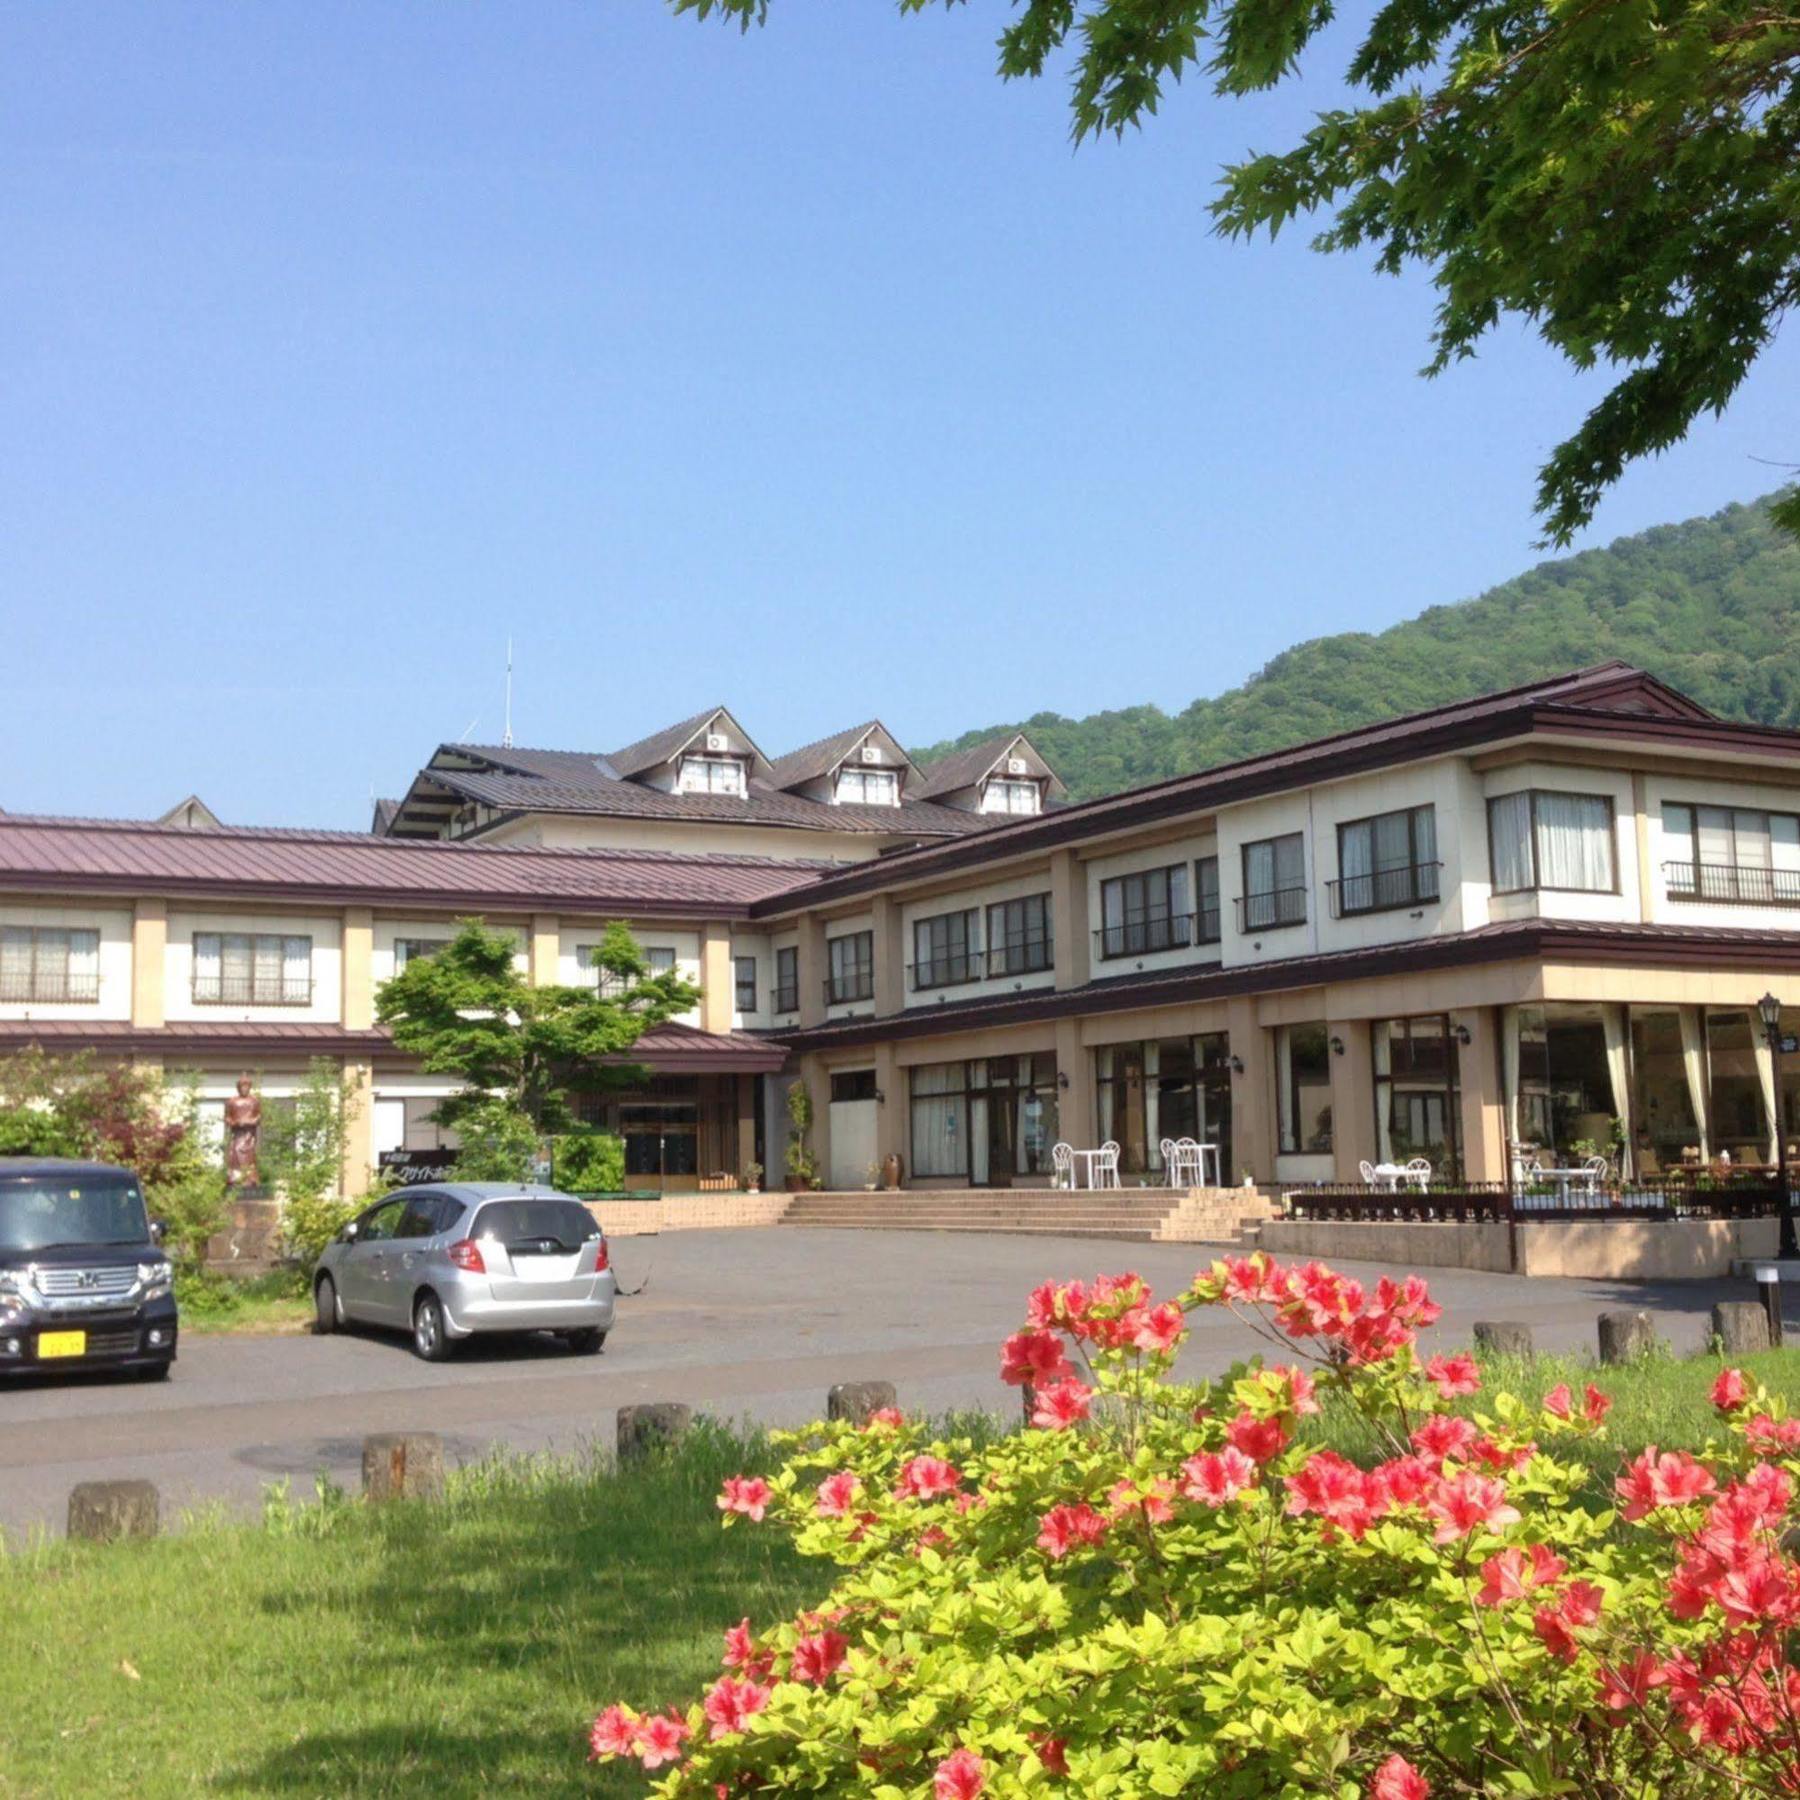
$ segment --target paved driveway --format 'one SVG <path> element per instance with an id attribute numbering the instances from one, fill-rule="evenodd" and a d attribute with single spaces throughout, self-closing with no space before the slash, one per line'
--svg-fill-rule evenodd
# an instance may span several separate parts
<path id="1" fill-rule="evenodd" d="M 162 1386 L 107 1380 L 0 1384 L 0 1531 L 60 1526 L 70 1485 L 82 1479 L 141 1475 L 159 1483 L 169 1509 L 213 1498 L 252 1507 L 265 1484 L 289 1476 L 304 1495 L 320 1469 L 353 1486 L 364 1432 L 408 1428 L 440 1431 L 457 1461 L 496 1447 L 576 1449 L 593 1440 L 611 1443 L 616 1407 L 637 1400 L 678 1399 L 723 1416 L 793 1424 L 818 1415 L 834 1380 L 891 1378 L 909 1410 L 1017 1406 L 996 1376 L 998 1342 L 1018 1324 L 1025 1295 L 1038 1281 L 1134 1267 L 1161 1290 L 1178 1287 L 1217 1253 L 1207 1248 L 1005 1236 L 780 1229 L 679 1234 L 617 1241 L 614 1261 L 627 1288 L 649 1276 L 647 1292 L 620 1302 L 619 1324 L 602 1356 L 577 1359 L 550 1342 L 474 1345 L 447 1366 L 421 1364 L 399 1337 L 194 1338 L 185 1343 L 172 1381 Z M 1626 1284 L 1435 1272 L 1432 1289 L 1447 1311 L 1438 1339 L 1463 1344 L 1475 1318 L 1528 1321 L 1543 1348 L 1592 1349 L 1595 1314 L 1611 1306 L 1647 1306 L 1678 1351 L 1700 1348 L 1714 1298 L 1749 1294 L 1748 1284 Z M 1198 1376 L 1256 1349 L 1249 1333 L 1221 1311 L 1198 1314 L 1185 1365 Z M 1345 1264 L 1348 1271 L 1373 1280 L 1379 1268 Z"/>

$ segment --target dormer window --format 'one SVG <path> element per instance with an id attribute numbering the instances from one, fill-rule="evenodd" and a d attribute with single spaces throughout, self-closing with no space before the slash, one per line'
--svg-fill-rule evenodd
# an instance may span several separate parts
<path id="1" fill-rule="evenodd" d="M 735 757 L 688 755 L 681 758 L 677 789 L 679 793 L 713 794 L 744 797 L 747 793 L 744 764 Z"/>
<path id="2" fill-rule="evenodd" d="M 852 804 L 898 806 L 900 800 L 898 771 L 884 768 L 845 766 L 838 771 L 834 796 L 838 804 Z"/>
<path id="3" fill-rule="evenodd" d="M 1041 789 L 1037 780 L 995 777 L 988 780 L 983 791 L 981 810 L 985 813 L 1000 813 L 1022 815 L 1037 815 L 1041 809 Z"/>

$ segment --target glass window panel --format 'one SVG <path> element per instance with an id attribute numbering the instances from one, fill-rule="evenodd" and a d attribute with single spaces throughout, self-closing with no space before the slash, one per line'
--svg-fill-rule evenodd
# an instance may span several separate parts
<path id="1" fill-rule="evenodd" d="M 1526 791 L 1495 798 L 1488 803 L 1493 890 L 1501 893 L 1522 891 L 1535 886 L 1531 841 L 1531 795 Z"/>

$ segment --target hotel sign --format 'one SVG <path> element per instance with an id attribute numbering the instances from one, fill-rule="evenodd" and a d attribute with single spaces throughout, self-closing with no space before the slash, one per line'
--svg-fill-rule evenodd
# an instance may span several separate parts
<path id="1" fill-rule="evenodd" d="M 456 1151 L 447 1149 L 399 1149 L 381 1152 L 378 1158 L 378 1169 L 385 1179 L 399 1186 L 415 1185 L 442 1180 L 450 1171 L 456 1161 Z"/>

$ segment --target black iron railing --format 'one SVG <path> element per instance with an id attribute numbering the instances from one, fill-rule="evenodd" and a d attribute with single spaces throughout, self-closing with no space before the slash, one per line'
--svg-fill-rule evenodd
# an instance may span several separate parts
<path id="1" fill-rule="evenodd" d="M 40 970 L 34 973 L 0 978 L 0 1002 L 77 1003 L 95 1003 L 99 997 L 99 974 L 83 975 Z"/>
<path id="2" fill-rule="evenodd" d="M 1240 896 L 1236 902 L 1239 929 L 1246 933 L 1304 924 L 1307 917 L 1307 891 L 1302 885 Z"/>
<path id="3" fill-rule="evenodd" d="M 1413 907 L 1440 899 L 1440 861 L 1403 866 L 1335 879 L 1326 883 L 1334 918 Z"/>
<path id="4" fill-rule="evenodd" d="M 192 984 L 192 999 L 195 1004 L 206 1004 L 302 1007 L 312 1004 L 313 982 L 310 977 L 205 976 L 196 974 Z"/>
<path id="5" fill-rule="evenodd" d="M 1800 905 L 1800 872 L 1734 864 L 1670 862 L 1664 868 L 1667 891 L 1672 899 L 1756 905 Z"/>
<path id="6" fill-rule="evenodd" d="M 982 979 L 987 971 L 984 953 L 977 948 L 955 951 L 947 951 L 935 957 L 908 965 L 909 986 L 916 992 L 968 984 Z"/>
<path id="7" fill-rule="evenodd" d="M 1009 943 L 991 947 L 986 953 L 987 973 L 990 978 L 1047 971 L 1053 967 L 1054 953 L 1052 940 L 1046 936 L 1024 938 Z"/>
<path id="8" fill-rule="evenodd" d="M 1574 1220 L 1596 1223 L 1630 1220 L 1767 1217 L 1779 1214 L 1782 1202 L 1778 1182 L 1765 1176 L 1730 1178 L 1700 1173 L 1597 1184 L 1535 1176 L 1518 1183 L 1433 1182 L 1426 1191 L 1407 1186 L 1392 1190 L 1360 1184 L 1321 1184 L 1290 1189 L 1282 1196 L 1285 1215 L 1295 1219 L 1371 1221 L 1448 1222 Z"/>
<path id="9" fill-rule="evenodd" d="M 1189 946 L 1193 941 L 1193 913 L 1174 915 L 1154 915 L 1102 927 L 1094 932 L 1096 954 L 1101 961 L 1154 953 Z"/>
<path id="10" fill-rule="evenodd" d="M 799 1004 L 797 985 L 783 986 L 778 984 L 773 991 L 772 1010 L 777 1014 L 797 1012 Z"/>
<path id="11" fill-rule="evenodd" d="M 826 977 L 823 984 L 825 1001 L 829 1006 L 873 999 L 873 969 L 859 969 Z"/>

